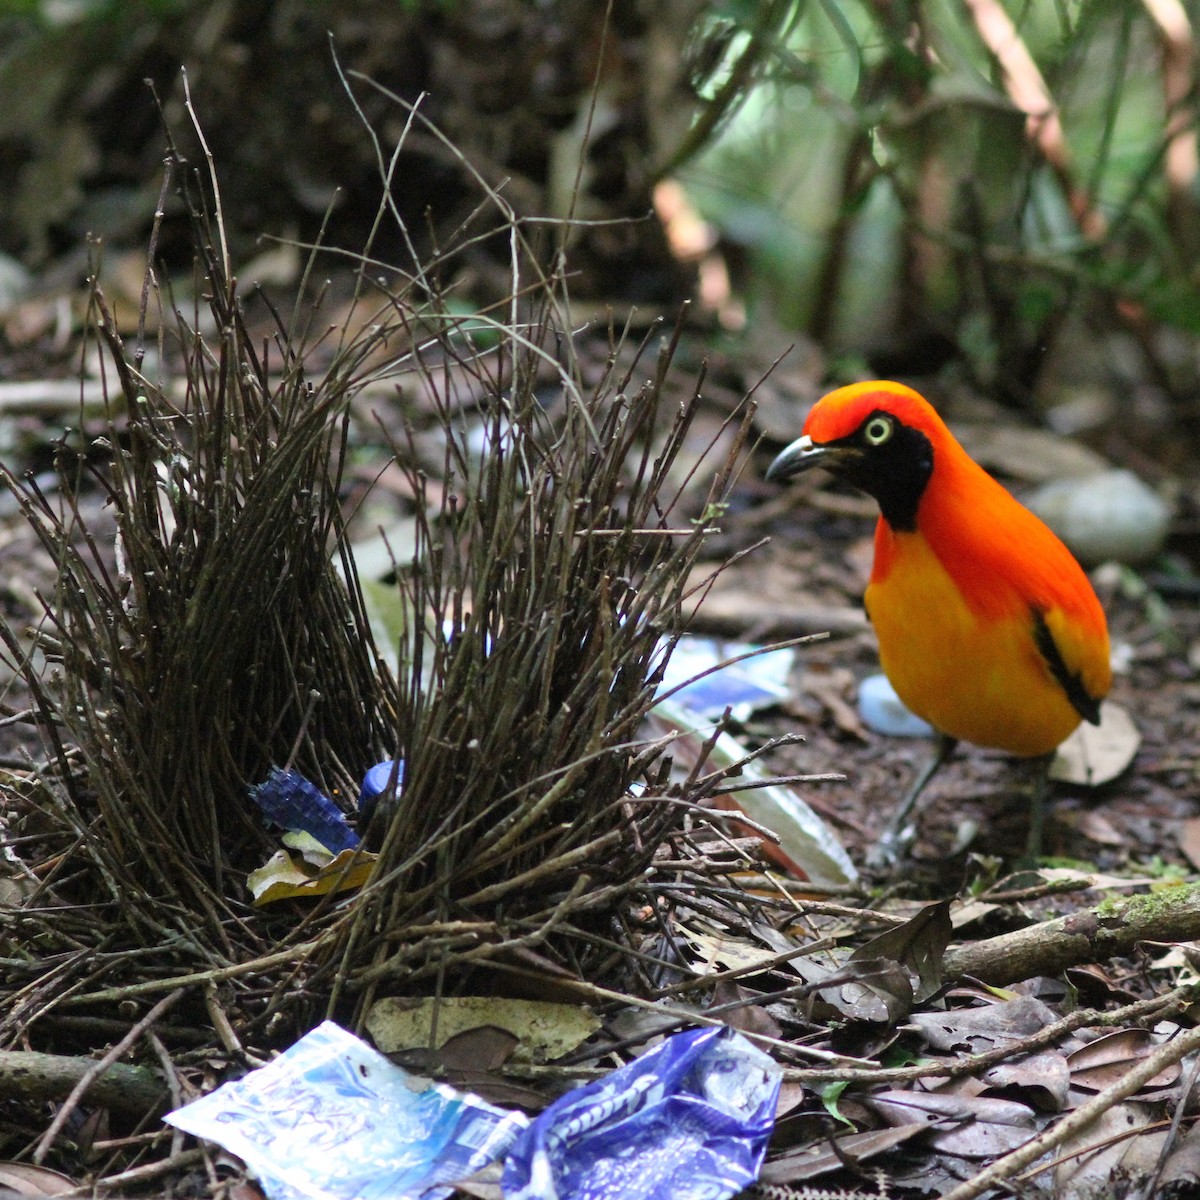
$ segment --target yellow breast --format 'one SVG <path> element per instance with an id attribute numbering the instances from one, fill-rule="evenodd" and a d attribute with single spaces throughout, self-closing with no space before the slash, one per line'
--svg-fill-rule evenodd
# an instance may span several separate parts
<path id="1" fill-rule="evenodd" d="M 1015 598 L 1007 616 L 980 617 L 968 607 L 963 595 L 920 533 L 890 533 L 887 574 L 868 585 L 865 601 L 879 640 L 882 668 L 903 701 L 912 711 L 949 736 L 1028 757 L 1049 752 L 1076 728 L 1081 719 L 1039 652 L 1034 640 L 1033 619 L 1028 607 Z M 1004 588 L 1004 580 L 995 580 L 994 587 Z"/>

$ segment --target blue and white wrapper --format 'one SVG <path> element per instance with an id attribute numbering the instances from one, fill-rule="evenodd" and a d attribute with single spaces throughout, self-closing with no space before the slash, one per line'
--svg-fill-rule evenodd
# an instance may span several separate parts
<path id="1" fill-rule="evenodd" d="M 270 1200 L 433 1200 L 451 1195 L 443 1184 L 468 1176 L 502 1155 L 528 1120 L 524 1115 L 495 1107 L 476 1096 L 413 1077 L 335 1023 L 325 1021 L 270 1063 L 168 1115 L 165 1120 L 179 1129 L 217 1143 L 242 1159 L 257 1177 Z"/>
<path id="2" fill-rule="evenodd" d="M 502 1177 L 505 1200 L 725 1200 L 756 1180 L 774 1124 L 782 1071 L 774 1061 L 739 1034 L 724 1026 L 678 1033 L 611 1075 L 564 1095 L 541 1114 L 511 1146 Z"/>

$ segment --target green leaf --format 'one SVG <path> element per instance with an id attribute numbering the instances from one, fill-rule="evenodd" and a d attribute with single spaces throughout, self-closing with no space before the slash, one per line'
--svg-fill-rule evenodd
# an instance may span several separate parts
<path id="1" fill-rule="evenodd" d="M 857 1128 L 852 1121 L 841 1113 L 838 1108 L 838 1102 L 842 1094 L 849 1085 L 848 1081 L 838 1081 L 821 1086 L 816 1089 L 826 1111 L 835 1119 L 853 1129 Z"/>

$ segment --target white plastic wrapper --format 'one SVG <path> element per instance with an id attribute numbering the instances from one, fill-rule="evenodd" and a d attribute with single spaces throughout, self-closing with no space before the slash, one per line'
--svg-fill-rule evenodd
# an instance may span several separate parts
<path id="1" fill-rule="evenodd" d="M 414 1077 L 333 1022 L 325 1021 L 269 1064 L 166 1116 L 165 1120 L 179 1129 L 214 1142 L 241 1158 L 256 1176 L 270 1200 L 436 1200 L 450 1195 L 450 1188 L 437 1186 L 469 1175 L 502 1155 L 529 1120 L 522 1114 L 494 1107 L 477 1096 Z"/>
<path id="2" fill-rule="evenodd" d="M 717 718 L 730 706 L 734 720 L 744 722 L 758 709 L 777 703 L 791 694 L 787 680 L 795 658 L 794 649 L 765 650 L 751 654 L 757 647 L 743 643 L 723 642 L 701 637 L 681 637 L 670 656 L 659 690 L 660 695 L 670 691 L 673 702 L 701 716 Z M 736 662 L 727 661 L 748 654 Z"/>

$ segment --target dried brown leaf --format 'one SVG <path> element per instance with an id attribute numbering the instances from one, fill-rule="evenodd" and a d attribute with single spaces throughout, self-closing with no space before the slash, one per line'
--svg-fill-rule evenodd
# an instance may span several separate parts
<path id="1" fill-rule="evenodd" d="M 1148 1132 L 1129 1138 L 1130 1133 L 1151 1125 L 1154 1118 L 1149 1106 L 1128 1101 L 1107 1110 L 1089 1127 L 1063 1144 L 1059 1154 L 1071 1155 L 1056 1167 L 1053 1179 L 1054 1197 L 1058 1200 L 1106 1200 L 1110 1197 L 1131 1194 L 1128 1186 L 1135 1181 L 1142 1182 L 1155 1170 L 1167 1132 Z"/>
<path id="2" fill-rule="evenodd" d="M 942 959 L 953 932 L 949 913 L 950 901 L 939 901 L 924 908 L 904 924 L 876 936 L 862 946 L 851 956 L 853 961 L 876 958 L 890 959 L 910 968 L 917 976 L 920 983 L 917 993 L 917 999 L 925 999 L 940 988 L 942 976 Z"/>
<path id="3" fill-rule="evenodd" d="M 912 986 L 907 972 L 894 960 L 883 958 L 848 961 L 845 966 L 830 975 L 820 993 L 822 997 L 846 1014 L 856 1019 L 894 1024 L 902 1020 L 911 1012 L 914 998 Z"/>
<path id="4" fill-rule="evenodd" d="M 1027 1105 L 991 1097 L 974 1097 L 929 1093 L 888 1091 L 871 1095 L 866 1102 L 891 1124 L 904 1125 L 923 1119 L 936 1128 L 932 1136 L 934 1146 L 945 1153 L 968 1158 L 987 1158 L 1012 1150 L 1030 1137 L 1034 1127 L 1034 1113 Z"/>
<path id="5" fill-rule="evenodd" d="M 484 1025 L 453 1035 L 440 1046 L 439 1057 L 446 1070 L 494 1070 L 507 1062 L 521 1041 L 513 1032 L 494 1025 Z"/>
<path id="6" fill-rule="evenodd" d="M 1178 842 L 1179 848 L 1194 868 L 1200 869 L 1200 818 L 1191 818 L 1182 822 L 1178 835 Z"/>
<path id="7" fill-rule="evenodd" d="M 1163 1169 L 1160 1182 L 1165 1194 L 1171 1194 L 1171 1188 L 1179 1189 L 1179 1194 L 1187 1194 L 1182 1189 L 1189 1188 L 1195 1190 L 1200 1188 L 1200 1125 L 1194 1125 L 1181 1138 L 1168 1157 Z"/>
<path id="8" fill-rule="evenodd" d="M 53 1170 L 27 1163 L 3 1162 L 0 1166 L 0 1191 L 18 1197 L 35 1197 L 59 1195 L 74 1190 L 78 1184 L 69 1177 Z"/>
<path id="9" fill-rule="evenodd" d="M 890 1150 L 928 1129 L 928 1122 L 922 1121 L 824 1140 L 785 1154 L 766 1163 L 760 1174 L 760 1180 L 767 1184 L 785 1185 L 799 1183 L 842 1168 L 848 1163 L 861 1163 Z"/>
<path id="10" fill-rule="evenodd" d="M 1105 1034 L 1068 1055 L 1066 1060 L 1071 1073 L 1071 1085 L 1093 1091 L 1101 1091 L 1121 1079 L 1132 1067 L 1159 1047 L 1149 1031 L 1141 1028 L 1128 1028 Z M 1174 1064 L 1147 1082 L 1146 1088 L 1159 1088 L 1173 1085 L 1179 1078 L 1180 1066 Z"/>
<path id="11" fill-rule="evenodd" d="M 1028 1037 L 1056 1019 L 1056 1015 L 1047 1005 L 1032 997 L 1019 997 L 1014 999 L 967 1009 L 912 1014 L 907 1025 L 919 1030 L 929 1044 L 940 1050 L 977 1054 L 1014 1043 Z"/>
<path id="12" fill-rule="evenodd" d="M 557 1058 L 571 1051 L 599 1029 L 601 1023 L 590 1010 L 580 1005 L 498 997 L 477 996 L 411 999 L 384 996 L 368 1012 L 365 1025 L 377 1047 L 384 1053 L 431 1047 L 443 1051 L 449 1040 L 469 1033 L 487 1042 L 492 1052 L 497 1049 L 496 1035 L 507 1035 L 519 1043 L 518 1058 L 539 1061 Z M 477 1068 L 484 1064 L 477 1060 L 462 1064 Z M 484 1029 L 492 1029 L 494 1033 L 479 1033 Z"/>
<path id="13" fill-rule="evenodd" d="M 1057 1051 L 1047 1050 L 1013 1062 L 1002 1063 L 983 1073 L 982 1080 L 991 1088 L 1023 1092 L 1034 1107 L 1042 1110 L 1060 1112 L 1066 1107 L 1070 1088 L 1071 1074 L 1065 1057 Z"/>
<path id="14" fill-rule="evenodd" d="M 1114 702 L 1106 701 L 1101 708 L 1101 722 L 1098 727 L 1083 722 L 1059 748 L 1049 770 L 1051 779 L 1087 787 L 1098 787 L 1118 777 L 1133 761 L 1141 742 L 1141 736 L 1128 712 Z"/>
<path id="15" fill-rule="evenodd" d="M 724 1023 L 744 1033 L 757 1034 L 776 1039 L 780 1038 L 783 1032 L 779 1024 L 766 1008 L 753 1003 L 757 993 L 730 980 L 719 979 L 714 989 L 713 1008 L 725 1009 L 717 1014 Z M 737 1007 L 726 1008 L 729 1004 Z"/>

